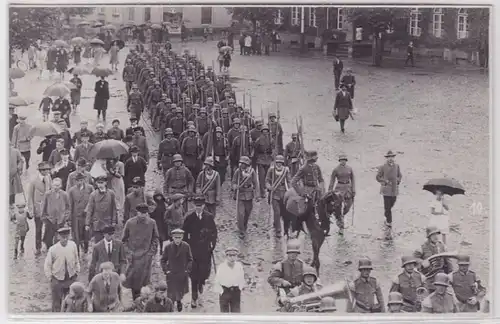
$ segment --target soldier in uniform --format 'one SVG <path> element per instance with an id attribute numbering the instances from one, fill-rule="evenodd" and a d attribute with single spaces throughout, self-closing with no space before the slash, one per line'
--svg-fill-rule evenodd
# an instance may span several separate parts
<path id="1" fill-rule="evenodd" d="M 230 150 L 232 149 L 232 145 L 236 137 L 240 135 L 241 129 L 240 130 L 241 123 L 239 119 L 235 119 L 232 123 L 232 128 L 227 131 L 227 135 L 226 136 L 229 144 L 229 148 Z"/>
<path id="2" fill-rule="evenodd" d="M 276 151 L 276 153 L 282 155 L 283 153 L 283 130 L 281 125 L 277 119 L 277 117 L 276 113 L 272 112 L 269 115 L 269 121 L 268 123 L 271 136 L 273 143 L 273 147 Z"/>
<path id="3" fill-rule="evenodd" d="M 257 176 L 255 172 L 251 167 L 250 159 L 246 156 L 242 156 L 239 161 L 239 167 L 235 172 L 232 179 L 233 200 L 237 200 L 237 210 L 238 208 L 237 220 L 240 237 L 244 236 L 246 232 L 249 220 L 253 207 L 253 199 L 259 200 L 258 192 L 259 184 Z"/>
<path id="4" fill-rule="evenodd" d="M 311 151 L 306 153 L 306 162 L 299 170 L 296 175 L 292 178 L 291 185 L 300 195 L 304 196 L 308 195 L 316 201 L 319 199 L 324 192 L 324 181 L 321 170 L 316 163 L 318 158 L 316 151 Z M 302 187 L 299 186 L 300 180 L 304 183 Z"/>
<path id="5" fill-rule="evenodd" d="M 186 113 L 185 115 L 187 116 L 187 121 L 193 121 L 193 123 L 198 116 L 199 116 L 200 106 L 199 104 L 194 104 L 191 109 L 189 114 Z"/>
<path id="6" fill-rule="evenodd" d="M 299 142 L 297 133 L 292 133 L 292 141 L 287 144 L 285 148 L 284 156 L 285 158 L 286 164 L 290 170 L 292 177 L 296 174 L 300 166 L 301 150 L 301 145 Z"/>
<path id="7" fill-rule="evenodd" d="M 254 149 L 254 153 L 256 160 L 260 186 L 260 192 L 261 198 L 266 198 L 266 183 L 265 179 L 269 169 L 273 160 L 273 154 L 272 143 L 267 125 L 262 125 L 262 134 L 253 145 Z"/>
<path id="8" fill-rule="evenodd" d="M 140 120 L 144 107 L 144 103 L 142 95 L 137 85 L 133 83 L 128 99 L 127 109 L 130 113 L 132 117 L 136 117 L 138 122 Z"/>
<path id="9" fill-rule="evenodd" d="M 371 259 L 364 258 L 366 259 L 360 259 L 358 265 L 358 269 L 360 272 L 360 276 L 347 286 L 350 291 L 354 300 L 350 300 L 349 302 L 352 312 L 357 313 L 376 313 L 385 312 L 385 306 L 382 292 L 378 280 L 370 275 L 373 268 Z M 377 302 L 374 301 L 376 296 Z"/>
<path id="10" fill-rule="evenodd" d="M 421 305 L 421 300 L 418 299 L 425 291 L 424 284 L 426 279 L 424 275 L 423 275 L 415 269 L 418 263 L 418 261 L 412 256 L 404 256 L 401 258 L 403 271 L 394 278 L 389 292 L 397 292 L 401 294 L 402 298 L 402 309 L 406 312 L 416 312 L 420 311 Z"/>
<path id="11" fill-rule="evenodd" d="M 195 180 L 198 176 L 201 170 L 201 166 L 199 162 L 202 158 L 203 149 L 199 138 L 196 133 L 196 130 L 194 126 L 190 126 L 188 130 L 188 136 L 182 142 L 180 150 L 183 157 L 184 162 L 185 166 L 189 169 Z"/>
<path id="12" fill-rule="evenodd" d="M 183 160 L 181 154 L 175 154 L 173 158 L 174 166 L 168 170 L 165 174 L 164 179 L 164 190 L 165 196 L 169 197 L 174 194 L 179 193 L 183 194 L 187 197 L 191 196 L 191 193 L 193 193 L 194 179 L 191 173 L 188 168 L 183 165 Z M 185 213 L 187 210 L 187 200 L 184 200 L 184 207 Z"/>
<path id="13" fill-rule="evenodd" d="M 163 94 L 163 90 L 161 89 L 161 85 L 159 81 L 155 81 L 153 85 L 151 87 L 148 93 L 147 101 L 147 105 L 150 117 L 154 117 L 153 113 L 157 105 L 161 100 Z M 155 119 L 151 118 L 151 122 Z"/>
<path id="14" fill-rule="evenodd" d="M 126 64 L 123 70 L 122 77 L 123 81 L 125 82 L 127 95 L 128 96 L 129 94 L 135 79 L 135 68 L 132 64 L 132 62 L 130 59 L 126 59 Z"/>
<path id="15" fill-rule="evenodd" d="M 243 107 L 240 105 L 236 105 L 235 112 L 234 111 L 231 115 L 231 119 L 233 120 L 237 118 L 241 120 L 243 116 Z"/>
<path id="16" fill-rule="evenodd" d="M 199 112 L 199 116 L 195 118 L 195 125 L 197 125 L 197 128 L 200 136 L 202 136 L 207 133 L 210 129 L 214 129 L 216 126 L 213 121 L 207 116 L 207 112 L 206 108 L 201 108 Z"/>
<path id="17" fill-rule="evenodd" d="M 394 291 L 389 293 L 388 298 L 388 305 L 387 305 L 389 314 L 390 313 L 406 313 L 403 309 L 403 295 L 398 292 Z"/>
<path id="18" fill-rule="evenodd" d="M 285 290 L 285 294 L 293 288 L 301 285 L 303 279 L 304 269 L 307 266 L 304 261 L 298 258 L 300 251 L 300 241 L 296 240 L 291 240 L 287 242 L 287 257 L 283 260 L 275 264 L 272 268 L 269 276 L 267 280 L 271 287 L 278 290 L 278 296 L 282 295 L 279 291 L 280 287 Z"/>
<path id="19" fill-rule="evenodd" d="M 188 138 L 189 133 L 189 129 L 191 128 L 195 128 L 194 122 L 192 121 L 188 121 L 187 124 L 186 130 L 181 133 L 178 138 L 179 143 L 182 143 L 187 136 Z"/>
<path id="20" fill-rule="evenodd" d="M 229 131 L 231 127 L 231 120 L 230 120 L 227 108 L 222 108 L 221 111 L 222 116 L 219 122 L 221 124 L 218 126 L 222 127 L 224 135 L 225 133 L 226 135 Z"/>
<path id="21" fill-rule="evenodd" d="M 351 167 L 347 165 L 348 158 L 344 153 L 339 156 L 339 164 L 332 172 L 330 180 L 330 184 L 328 190 L 329 192 L 334 190 L 336 194 L 340 196 L 343 202 L 343 208 L 340 204 L 338 210 L 334 211 L 338 228 L 339 226 L 339 234 L 343 235 L 344 229 L 344 217 L 349 211 L 354 201 L 355 193 L 355 180 L 354 173 Z"/>
<path id="22" fill-rule="evenodd" d="M 173 156 L 180 153 L 180 146 L 178 140 L 173 137 L 173 132 L 171 128 L 167 128 L 165 131 L 165 139 L 160 143 L 158 151 L 157 164 L 158 169 L 164 171 L 164 173 L 173 166 Z"/>
<path id="23" fill-rule="evenodd" d="M 316 292 L 322 289 L 324 287 L 318 283 L 318 276 L 314 268 L 307 265 L 303 267 L 302 283 L 300 285 L 293 288 L 290 291 L 287 295 L 289 297 L 296 297 L 302 295 L 311 293 Z M 318 298 L 316 300 L 312 299 L 311 302 L 318 302 L 322 299 Z"/>
<path id="24" fill-rule="evenodd" d="M 281 237 L 281 224 L 282 214 L 285 210 L 286 206 L 284 204 L 284 196 L 290 185 L 291 181 L 291 176 L 288 167 L 284 167 L 284 157 L 280 155 L 276 156 L 276 157 L 274 166 L 269 168 L 265 178 L 265 184 L 270 196 L 269 199 L 272 207 L 274 220 L 273 223 L 276 237 Z"/>
<path id="25" fill-rule="evenodd" d="M 198 174 L 196 183 L 197 193 L 205 197 L 205 208 L 214 218 L 216 215 L 216 205 L 220 203 L 221 199 L 221 184 L 220 177 L 217 171 L 214 170 L 214 162 L 212 157 L 207 157 L 204 162 L 204 170 Z"/>
<path id="26" fill-rule="evenodd" d="M 225 182 L 226 176 L 226 172 L 228 164 L 229 156 L 229 148 L 227 139 L 223 135 L 223 131 L 221 127 L 215 127 L 215 136 L 213 144 L 214 161 L 215 165 L 214 166 L 215 170 L 219 173 L 221 184 Z M 206 156 L 210 153 L 208 152 L 204 155 Z M 207 135 L 204 136 L 208 137 Z"/>
<path id="27" fill-rule="evenodd" d="M 446 247 L 439 239 L 440 232 L 438 228 L 430 225 L 426 230 L 427 239 L 420 249 L 414 252 L 414 256 L 420 263 L 420 267 L 419 271 L 423 273 L 426 277 L 425 287 L 430 294 L 435 290 L 433 283 L 435 275 L 439 273 L 444 273 L 449 274 L 452 270 L 452 265 L 449 258 L 439 257 L 433 259 L 430 261 L 426 259 L 436 254 L 442 253 L 447 251 Z"/>
<path id="28" fill-rule="evenodd" d="M 457 301 L 454 295 L 449 289 L 449 278 L 446 274 L 442 273 L 437 273 L 435 277 L 433 284 L 436 287 L 434 292 L 433 292 L 423 300 L 422 305 L 422 312 L 425 313 L 441 314 L 446 313 L 457 313 L 458 311 Z"/>
<path id="29" fill-rule="evenodd" d="M 240 117 L 242 125 L 246 126 L 249 130 L 253 129 L 255 127 L 255 123 L 254 119 L 251 115 L 250 109 L 246 108 L 242 110 L 244 111 L 243 112 L 241 118 Z"/>
<path id="30" fill-rule="evenodd" d="M 186 121 L 183 116 L 183 113 L 182 108 L 177 107 L 179 108 L 176 108 L 176 115 L 170 119 L 170 121 L 167 128 L 171 128 L 173 132 L 175 138 L 179 138 L 180 134 L 186 129 Z"/>
<path id="31" fill-rule="evenodd" d="M 232 144 L 230 141 L 230 162 L 231 172 L 234 176 L 234 171 L 237 167 L 241 156 L 251 156 L 252 150 L 249 136 L 244 126 L 242 126 L 240 133 L 233 139 Z"/>
<path id="32" fill-rule="evenodd" d="M 486 294 L 486 288 L 481 285 L 481 280 L 475 272 L 469 269 L 470 263 L 470 256 L 459 256 L 457 264 L 459 268 L 449 275 L 451 287 L 453 288 L 457 301 L 458 310 L 461 312 L 477 312 L 480 308 L 480 302 Z"/>

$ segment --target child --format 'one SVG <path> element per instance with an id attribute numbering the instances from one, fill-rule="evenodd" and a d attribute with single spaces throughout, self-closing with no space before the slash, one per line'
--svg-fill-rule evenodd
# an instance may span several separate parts
<path id="1" fill-rule="evenodd" d="M 27 219 L 32 219 L 32 216 L 29 215 L 28 211 L 25 210 L 27 204 L 23 203 L 17 203 L 17 213 L 15 213 L 13 221 L 15 222 L 16 226 L 15 246 L 14 255 L 14 259 L 17 259 L 18 253 L 18 248 L 20 245 L 20 255 L 23 255 L 25 251 L 24 246 L 26 235 L 29 230 L 29 227 Z"/>
<path id="2" fill-rule="evenodd" d="M 144 309 L 146 304 L 148 300 L 154 296 L 152 289 L 148 286 L 145 286 L 141 288 L 141 295 L 134 300 L 133 305 L 129 308 L 124 311 L 127 312 L 136 312 L 140 313 L 144 312 Z"/>
<path id="3" fill-rule="evenodd" d="M 70 285 L 69 290 L 69 294 L 65 298 L 62 303 L 61 312 L 71 312 L 80 313 L 87 312 L 88 308 L 87 300 L 86 296 L 84 292 L 85 288 L 83 284 L 79 282 L 75 282 Z"/>
<path id="4" fill-rule="evenodd" d="M 446 245 L 446 236 L 449 232 L 449 216 L 448 214 L 449 208 L 447 204 L 444 199 L 444 193 L 436 189 L 435 194 L 435 198 L 431 203 L 430 210 L 431 208 L 431 213 L 430 222 L 429 226 L 436 226 L 440 231 L 442 235 L 442 242 Z"/>
<path id="5" fill-rule="evenodd" d="M 51 108 L 51 107 L 53 104 L 53 100 L 49 96 L 45 96 L 40 103 L 39 108 L 40 111 L 41 109 L 43 116 L 43 120 L 44 122 L 48 121 Z"/>

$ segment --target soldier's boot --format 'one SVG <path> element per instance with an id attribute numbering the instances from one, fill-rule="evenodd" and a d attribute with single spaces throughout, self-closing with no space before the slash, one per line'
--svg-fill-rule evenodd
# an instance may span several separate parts
<path id="1" fill-rule="evenodd" d="M 176 304 L 177 302 L 177 308 L 178 312 L 182 312 L 183 308 L 183 305 L 181 301 L 177 301 Z"/>
<path id="2" fill-rule="evenodd" d="M 14 255 L 13 258 L 15 261 L 18 257 L 18 252 L 17 247 L 14 251 Z"/>

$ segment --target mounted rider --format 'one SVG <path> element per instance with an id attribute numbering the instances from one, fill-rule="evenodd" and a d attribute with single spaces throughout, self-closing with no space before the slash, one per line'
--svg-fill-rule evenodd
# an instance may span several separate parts
<path id="1" fill-rule="evenodd" d="M 320 199 L 324 192 L 324 179 L 320 167 L 316 163 L 318 159 L 318 155 L 316 151 L 310 151 L 305 153 L 306 162 L 298 171 L 296 175 L 292 178 L 291 185 L 296 191 L 300 195 L 304 197 L 307 196 L 311 198 L 315 202 Z M 302 179 L 303 186 L 300 186 L 299 183 Z"/>
<path id="2" fill-rule="evenodd" d="M 354 173 L 351 167 L 347 165 L 348 157 L 344 154 L 340 154 L 338 160 L 339 164 L 332 172 L 330 180 L 330 184 L 328 190 L 330 192 L 334 190 L 336 194 L 343 202 L 343 207 L 340 203 L 334 212 L 337 224 L 339 228 L 339 234 L 343 235 L 344 229 L 344 217 L 349 211 L 354 201 L 355 193 L 355 180 Z"/>

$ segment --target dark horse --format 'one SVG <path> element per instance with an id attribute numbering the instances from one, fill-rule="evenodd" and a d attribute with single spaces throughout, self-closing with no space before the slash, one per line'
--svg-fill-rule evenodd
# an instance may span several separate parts
<path id="1" fill-rule="evenodd" d="M 329 215 L 334 211 L 330 211 L 333 206 L 329 207 L 329 202 L 323 197 L 319 198 L 317 201 L 309 196 L 305 197 L 299 197 L 295 189 L 290 188 L 285 195 L 284 201 L 284 205 L 287 206 L 283 215 L 284 227 L 284 232 L 288 239 L 290 235 L 289 231 L 291 226 L 292 232 L 297 238 L 301 231 L 307 234 L 304 228 L 304 223 L 306 227 L 312 242 L 313 258 L 311 265 L 315 268 L 318 273 L 320 266 L 319 253 L 330 228 L 330 222 Z M 305 204 L 305 208 L 303 212 L 299 212 L 298 209 L 294 210 L 288 210 L 293 204 L 286 204 L 290 199 L 299 201 L 299 204 Z M 318 217 L 315 215 L 318 211 Z"/>

